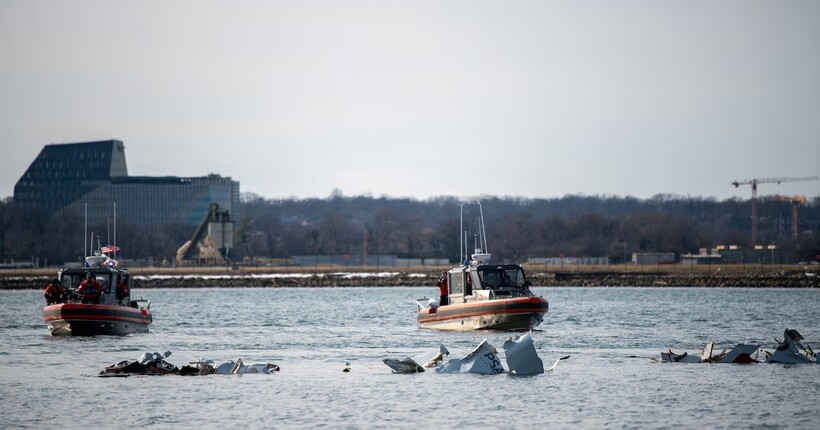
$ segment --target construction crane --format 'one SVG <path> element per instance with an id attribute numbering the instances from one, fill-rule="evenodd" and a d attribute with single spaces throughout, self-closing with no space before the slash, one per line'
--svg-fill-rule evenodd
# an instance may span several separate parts
<path id="1" fill-rule="evenodd" d="M 799 232 L 798 225 L 798 205 L 805 204 L 806 200 L 806 197 L 801 195 L 793 196 L 793 197 L 778 195 L 774 195 L 768 198 L 774 201 L 791 203 L 792 207 L 793 237 L 793 241 L 797 241 Z"/>
<path id="2" fill-rule="evenodd" d="M 732 181 L 731 184 L 737 188 L 741 185 L 750 185 L 752 190 L 752 198 L 751 202 L 752 206 L 752 243 L 753 245 L 757 243 L 757 229 L 758 217 L 757 188 L 758 184 L 769 183 L 798 182 L 820 180 L 819 176 L 808 176 L 806 177 L 791 177 L 769 178 L 747 179 L 749 180 Z"/>

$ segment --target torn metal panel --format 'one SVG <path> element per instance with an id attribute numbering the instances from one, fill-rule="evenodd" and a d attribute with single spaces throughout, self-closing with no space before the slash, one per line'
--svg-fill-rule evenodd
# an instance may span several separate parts
<path id="1" fill-rule="evenodd" d="M 542 360 L 538 357 L 530 331 L 526 334 L 508 339 L 503 346 L 505 352 L 507 365 L 510 373 L 521 375 L 531 375 L 544 373 L 544 368 Z"/>
<path id="2" fill-rule="evenodd" d="M 484 339 L 469 355 L 462 359 L 452 359 L 442 366 L 436 368 L 436 372 L 443 373 L 467 373 L 490 374 L 500 374 L 505 372 L 500 360 L 494 348 Z"/>

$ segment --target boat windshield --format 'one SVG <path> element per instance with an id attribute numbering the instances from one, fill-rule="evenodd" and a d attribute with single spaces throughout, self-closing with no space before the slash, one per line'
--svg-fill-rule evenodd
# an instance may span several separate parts
<path id="1" fill-rule="evenodd" d="M 63 273 L 60 280 L 64 288 L 69 288 L 73 290 L 77 290 L 85 278 L 85 272 L 81 272 L 79 273 Z M 111 292 L 110 286 L 111 284 L 111 274 L 103 273 L 96 273 L 95 277 L 100 286 L 101 290 L 104 292 Z"/>
<path id="2" fill-rule="evenodd" d="M 514 288 L 524 288 L 526 279 L 523 270 L 519 267 L 479 267 L 478 271 L 481 282 L 485 289 Z"/>

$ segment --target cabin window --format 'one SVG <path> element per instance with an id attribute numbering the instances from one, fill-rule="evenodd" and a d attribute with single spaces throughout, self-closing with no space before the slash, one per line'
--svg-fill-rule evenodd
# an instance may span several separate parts
<path id="1" fill-rule="evenodd" d="M 76 275 L 72 275 L 68 277 L 71 288 L 75 290 L 78 288 L 84 279 L 84 275 L 82 274 L 78 274 Z"/>
<path id="2" fill-rule="evenodd" d="M 505 270 L 505 276 L 507 281 L 510 286 L 517 288 L 523 288 L 525 284 L 525 277 L 523 271 L 520 269 L 517 268 Z"/>
<path id="3" fill-rule="evenodd" d="M 111 275 L 107 275 L 101 274 L 97 276 L 97 280 L 100 285 L 102 293 L 109 293 L 111 292 L 110 288 L 111 282 Z"/>
<path id="4" fill-rule="evenodd" d="M 478 272 L 482 283 L 485 289 L 494 289 L 503 288 L 504 286 L 502 271 L 498 270 L 482 270 Z"/>
<path id="5" fill-rule="evenodd" d="M 479 269 L 479 276 L 483 286 L 487 289 L 512 288 L 523 288 L 525 284 L 525 277 L 523 271 L 519 268 L 515 268 L 505 269 L 501 267 L 495 268 Z"/>
<path id="6" fill-rule="evenodd" d="M 464 291 L 464 287 L 463 276 L 462 272 L 457 272 L 455 273 L 449 273 L 449 278 L 448 282 L 449 290 L 449 294 L 462 294 Z"/>
<path id="7" fill-rule="evenodd" d="M 475 289 L 486 289 L 482 284 L 481 279 L 476 271 L 470 271 L 472 272 L 468 272 L 468 282 L 472 284 L 472 288 Z"/>

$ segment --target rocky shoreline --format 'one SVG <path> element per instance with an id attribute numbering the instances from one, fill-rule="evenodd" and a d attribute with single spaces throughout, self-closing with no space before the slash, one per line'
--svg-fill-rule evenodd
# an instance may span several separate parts
<path id="1" fill-rule="evenodd" d="M 820 288 L 820 276 L 813 272 L 796 272 L 775 272 L 736 274 L 695 274 L 671 273 L 555 273 L 551 283 L 543 283 L 535 280 L 539 278 L 534 276 L 533 283 L 538 285 L 551 286 L 622 287 L 628 286 L 647 287 L 702 287 L 749 288 Z"/>
<path id="2" fill-rule="evenodd" d="M 820 288 L 820 274 L 816 272 L 792 271 L 771 271 L 773 272 L 712 274 L 696 273 L 648 273 L 626 272 L 535 272 L 527 275 L 534 286 L 553 287 L 714 287 L 733 288 L 740 287 L 763 288 Z M 242 274 L 228 273 L 221 275 L 134 275 L 131 288 L 140 289 L 163 288 L 230 288 L 329 287 L 341 287 L 404 286 L 433 288 L 440 272 L 420 273 L 389 272 L 384 273 L 284 273 L 273 275 Z M 50 278 L 45 276 L 15 277 L 0 277 L 0 290 L 18 290 L 43 289 Z"/>

